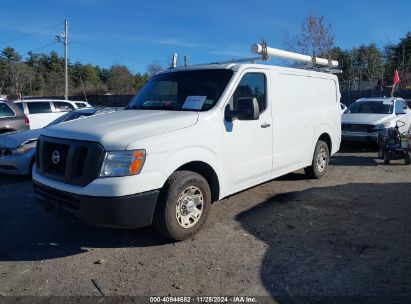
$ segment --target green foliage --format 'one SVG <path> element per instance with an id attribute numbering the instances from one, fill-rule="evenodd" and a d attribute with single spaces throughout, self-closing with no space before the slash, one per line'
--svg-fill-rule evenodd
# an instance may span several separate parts
<path id="1" fill-rule="evenodd" d="M 7 47 L 0 52 L 0 94 L 13 95 L 17 93 L 21 93 L 26 96 L 60 96 L 64 94 L 64 58 L 59 57 L 57 53 L 53 51 L 48 54 L 41 53 L 37 53 L 30 51 L 24 59 L 12 47 Z M 71 95 L 96 94 L 134 94 L 143 87 L 150 77 L 148 73 L 138 73 L 134 75 L 125 66 L 115 65 L 108 69 L 96 65 L 84 64 L 77 62 L 69 63 L 69 91 Z M 157 64 L 153 64 L 159 71 L 162 67 Z"/>
<path id="2" fill-rule="evenodd" d="M 385 45 L 383 49 L 378 48 L 374 43 L 353 48 L 350 50 L 343 50 L 335 47 L 332 51 L 332 57 L 339 61 L 339 67 L 344 72 L 338 76 L 342 90 L 370 89 L 377 89 L 377 90 L 390 88 L 393 83 L 394 71 L 399 70 L 401 81 L 398 89 L 407 90 L 411 90 L 411 31 L 402 38 L 398 44 L 391 44 Z"/>

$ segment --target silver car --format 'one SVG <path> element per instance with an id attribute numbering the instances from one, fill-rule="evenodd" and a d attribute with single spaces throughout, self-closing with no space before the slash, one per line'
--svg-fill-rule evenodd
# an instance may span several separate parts
<path id="1" fill-rule="evenodd" d="M 0 173 L 25 175 L 30 174 L 35 160 L 35 154 L 37 138 L 41 135 L 43 129 L 33 129 L 35 130 L 30 130 L 18 132 L 12 132 L 0 135 Z M 85 109 L 80 109 L 69 112 L 50 123 L 46 128 L 62 123 L 88 116 L 107 113 L 115 111 L 115 109 L 109 108 L 98 109 L 94 108 L 83 108 Z"/>
<path id="2" fill-rule="evenodd" d="M 410 132 L 411 118 L 411 109 L 409 109 L 407 103 L 401 98 L 383 97 L 385 98 L 362 98 L 351 104 L 342 116 L 342 139 L 346 141 L 366 141 L 377 142 L 379 132 L 396 126 L 396 121 L 401 121 L 399 129 L 400 133 L 405 133 Z"/>
<path id="3" fill-rule="evenodd" d="M 29 120 L 26 116 L 20 109 L 19 107 L 12 102 L 3 100 L 0 100 L 0 134 L 15 131 L 25 130 L 29 129 Z"/>

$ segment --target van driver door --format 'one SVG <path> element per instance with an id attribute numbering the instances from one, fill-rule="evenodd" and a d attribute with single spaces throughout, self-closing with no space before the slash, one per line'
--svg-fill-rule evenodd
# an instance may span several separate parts
<path id="1" fill-rule="evenodd" d="M 225 117 L 223 135 L 224 170 L 226 178 L 224 182 L 227 195 L 255 185 L 270 179 L 272 168 L 272 120 L 267 85 L 269 82 L 269 74 L 262 70 L 254 69 L 245 71 L 237 84 L 236 88 L 230 100 L 230 108 L 235 111 L 240 106 L 241 98 L 256 98 L 258 103 L 259 111 L 259 116 L 257 120 L 248 120 L 234 119 L 231 121 Z"/>

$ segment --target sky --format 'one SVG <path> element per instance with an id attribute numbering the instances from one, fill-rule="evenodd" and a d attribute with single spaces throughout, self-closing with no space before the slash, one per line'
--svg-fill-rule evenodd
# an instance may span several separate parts
<path id="1" fill-rule="evenodd" d="M 9 46 L 14 47 L 23 57 L 29 50 L 48 53 L 53 50 L 63 56 L 63 44 L 55 42 L 55 38 L 63 29 L 63 21 L 67 18 L 69 26 L 69 60 L 107 67 L 116 64 L 126 65 L 132 72 L 145 72 L 147 65 L 156 62 L 164 66 L 169 66 L 173 52 L 178 52 L 180 63 L 184 55 L 188 55 L 190 64 L 211 62 L 251 56 L 250 47 L 252 43 L 258 43 L 264 38 L 271 47 L 282 48 L 285 35 L 293 36 L 299 29 L 304 18 L 310 13 L 324 16 L 327 22 L 332 24 L 336 39 L 336 45 L 345 49 L 374 42 L 379 46 L 389 43 L 397 43 L 411 28 L 411 0 L 398 0 L 394 2 L 377 0 L 373 1 L 324 1 L 214 0 L 199 1 L 195 0 L 150 1 L 114 0 L 19 0 L 11 1 L 1 0 L 0 19 L 0 49 Z"/>

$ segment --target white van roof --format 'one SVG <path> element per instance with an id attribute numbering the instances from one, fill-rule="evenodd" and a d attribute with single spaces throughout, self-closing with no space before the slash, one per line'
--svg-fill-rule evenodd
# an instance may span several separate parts
<path id="1" fill-rule="evenodd" d="M 318 71 L 299 68 L 286 67 L 266 64 L 246 63 L 226 63 L 222 64 L 213 64 L 197 65 L 193 65 L 185 67 L 179 67 L 168 69 L 158 74 L 160 74 L 172 72 L 193 70 L 214 69 L 228 69 L 232 70 L 236 72 L 237 71 L 246 69 L 250 68 L 261 69 L 266 69 L 280 71 L 289 72 L 295 74 L 303 75 L 308 76 L 317 76 L 321 75 L 323 77 L 335 79 L 337 76 L 331 73 L 321 72 Z"/>

